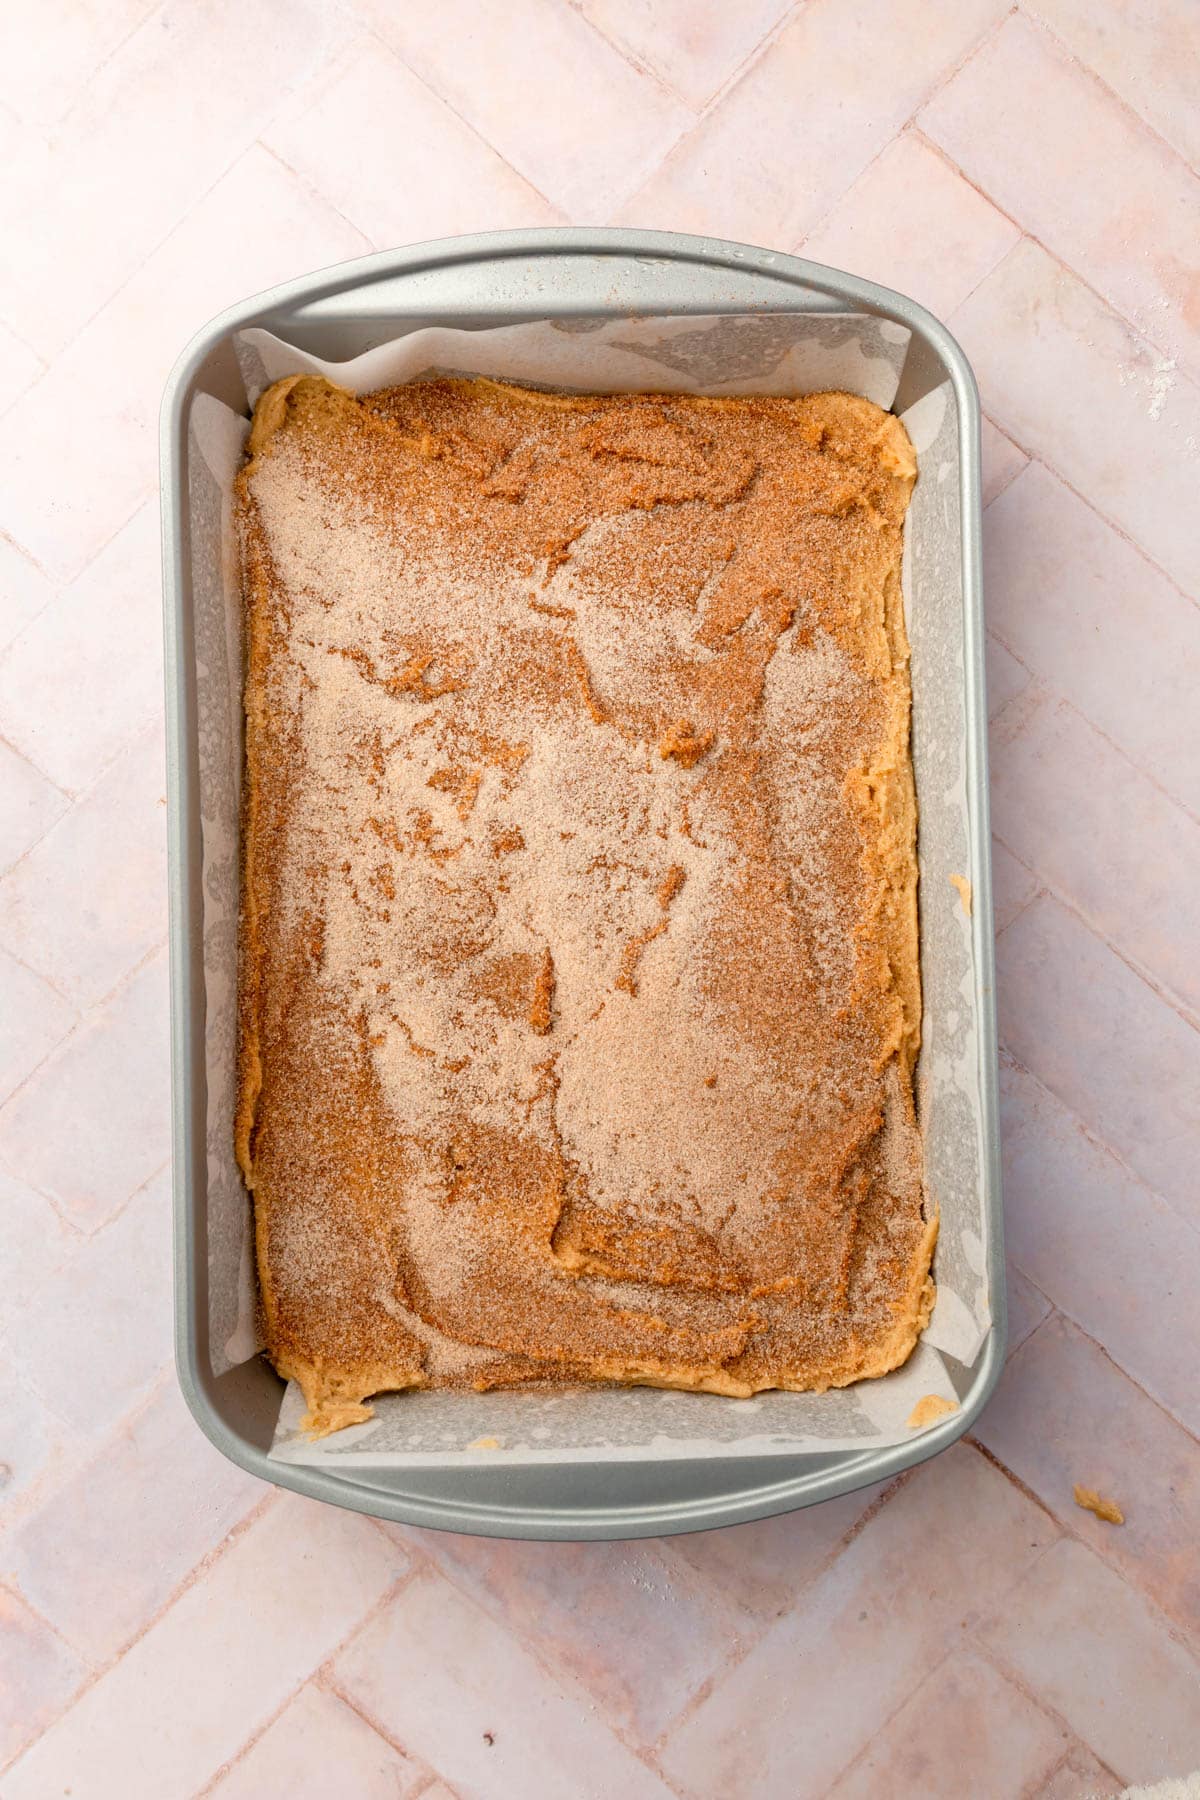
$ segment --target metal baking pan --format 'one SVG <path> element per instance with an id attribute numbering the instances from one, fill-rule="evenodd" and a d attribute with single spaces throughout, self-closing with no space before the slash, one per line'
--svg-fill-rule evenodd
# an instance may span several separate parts
<path id="1" fill-rule="evenodd" d="M 570 228 L 464 237 L 375 255 L 277 287 L 229 309 L 195 335 L 169 377 L 161 410 L 161 442 L 170 872 L 176 1354 L 181 1387 L 200 1428 L 229 1459 L 267 1480 L 345 1507 L 412 1524 L 487 1535 L 556 1539 L 613 1539 L 694 1531 L 782 1513 L 891 1477 L 945 1448 L 971 1426 L 999 1377 L 1005 1345 L 980 549 L 979 405 L 970 366 L 947 329 L 916 303 L 877 285 L 789 256 L 723 241 L 665 233 Z M 189 525 L 189 419 L 193 399 L 206 393 L 244 412 L 246 395 L 231 342 L 236 331 L 258 326 L 317 356 L 343 361 L 418 324 L 479 328 L 528 320 L 758 312 L 861 313 L 905 327 L 911 336 L 894 408 L 899 413 L 937 389 L 951 396 L 958 490 L 945 499 L 957 521 L 961 615 L 954 625 L 961 656 L 961 778 L 966 831 L 962 859 L 974 896 L 967 936 L 974 1031 L 970 1078 L 979 1150 L 972 1165 L 981 1213 L 978 1277 L 992 1320 L 972 1360 L 949 1364 L 959 1410 L 908 1441 L 865 1450 L 664 1460 L 652 1452 L 610 1463 L 320 1469 L 269 1458 L 283 1385 L 260 1355 L 216 1373 L 210 1329 L 203 850 L 200 818 L 197 671 L 192 629 L 196 581 Z M 921 746 L 922 719 L 914 715 L 914 743 Z"/>

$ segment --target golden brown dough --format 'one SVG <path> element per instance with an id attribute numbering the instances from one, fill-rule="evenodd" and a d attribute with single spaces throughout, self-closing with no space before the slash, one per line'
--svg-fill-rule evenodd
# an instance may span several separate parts
<path id="1" fill-rule="evenodd" d="M 372 1393 L 406 1387 L 618 1380 L 745 1395 L 770 1387 L 824 1390 L 902 1363 L 929 1317 L 935 1220 L 926 1211 L 911 1085 L 920 1024 L 907 646 L 899 590 L 900 537 L 916 461 L 897 419 L 846 393 L 793 398 L 563 397 L 480 381 L 431 380 L 357 399 L 316 377 L 290 377 L 260 399 L 238 488 L 247 642 L 238 1156 L 253 1197 L 267 1347 L 278 1369 L 301 1382 L 317 1431 L 363 1419 Z"/>

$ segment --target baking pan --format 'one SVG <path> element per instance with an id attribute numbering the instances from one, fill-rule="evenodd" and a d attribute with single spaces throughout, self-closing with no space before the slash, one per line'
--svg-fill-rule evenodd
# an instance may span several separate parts
<path id="1" fill-rule="evenodd" d="M 971 1426 L 996 1382 L 1003 1360 L 1005 1324 L 1001 1231 L 980 547 L 979 410 L 974 381 L 962 351 L 942 325 L 915 303 L 874 284 L 781 254 L 711 239 L 621 230 L 561 229 L 464 237 L 369 257 L 279 287 L 228 310 L 197 334 L 172 371 L 164 396 L 161 434 L 170 868 L 176 1347 L 180 1384 L 201 1429 L 231 1460 L 270 1481 L 362 1512 L 430 1527 L 502 1536 L 568 1539 L 635 1537 L 704 1529 L 784 1512 L 887 1478 L 946 1447 Z M 611 1460 L 435 1458 L 356 1466 L 308 1466 L 271 1456 L 284 1386 L 260 1355 L 232 1362 L 212 1330 L 206 1030 L 218 1000 L 205 973 L 206 897 L 199 755 L 203 732 L 194 626 L 200 589 L 220 576 L 198 564 L 192 539 L 198 457 L 189 427 L 196 399 L 205 395 L 245 415 L 246 389 L 234 335 L 256 327 L 315 357 L 344 362 L 405 332 L 433 325 L 468 331 L 549 318 L 570 331 L 603 321 L 755 314 L 862 315 L 908 340 L 893 410 L 924 419 L 932 412 L 954 453 L 937 468 L 937 509 L 943 532 L 937 587 L 952 600 L 936 636 L 914 631 L 914 691 L 925 659 L 950 686 L 951 711 L 925 717 L 914 704 L 914 744 L 920 805 L 924 757 L 929 800 L 952 788 L 962 833 L 952 872 L 969 880 L 972 905 L 960 921 L 963 971 L 951 981 L 952 1012 L 971 1021 L 938 1132 L 949 1149 L 933 1185 L 966 1185 L 979 1227 L 959 1234 L 975 1277 L 981 1327 L 958 1360 L 943 1345 L 941 1366 L 957 1402 L 957 1411 L 905 1441 L 792 1453 L 776 1439 L 764 1452 L 663 1456 L 650 1441 Z M 945 864 L 931 876 L 922 843 L 922 969 L 928 993 L 943 988 L 938 945 L 949 941 Z M 912 542 L 908 579 L 919 618 L 925 573 Z M 752 1405 L 700 1398 L 700 1405 Z"/>

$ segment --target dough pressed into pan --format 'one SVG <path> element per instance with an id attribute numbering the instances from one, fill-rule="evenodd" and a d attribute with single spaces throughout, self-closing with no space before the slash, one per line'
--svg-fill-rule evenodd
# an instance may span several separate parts
<path id="1" fill-rule="evenodd" d="M 280 1372 L 300 1382 L 317 1432 L 364 1419 L 370 1395 L 403 1387 L 638 1382 L 744 1396 L 769 1387 L 820 1390 L 883 1373 L 905 1360 L 929 1316 L 935 1220 L 924 1196 L 912 1077 L 920 1027 L 910 692 L 899 576 L 903 521 L 917 466 L 903 426 L 870 402 L 839 392 L 793 399 L 554 395 L 481 380 L 432 379 L 357 398 L 317 377 L 288 377 L 260 398 L 238 487 L 246 645 L 238 1156 L 253 1197 L 266 1346 Z"/>

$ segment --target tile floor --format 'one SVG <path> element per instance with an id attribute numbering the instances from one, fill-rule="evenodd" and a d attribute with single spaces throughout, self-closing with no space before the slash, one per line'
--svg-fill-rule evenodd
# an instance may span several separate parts
<path id="1" fill-rule="evenodd" d="M 675 1795 L 697 1800 L 1105 1795 L 1200 1768 L 1200 982 L 1200 734 L 1200 26 L 1193 0 L 965 0 L 919 8 L 882 0 L 238 0 L 44 0 L 0 12 L 0 1171 L 6 1273 L 0 1300 L 0 1793 L 4 1800 L 176 1800 L 193 1795 L 498 1800 Z M 539 1548 L 405 1533 L 266 1489 L 220 1460 L 187 1419 L 170 1370 L 162 762 L 154 408 L 172 354 L 216 308 L 277 279 L 377 247 L 468 229 L 573 221 L 696 229 L 798 250 L 910 291 L 946 317 L 976 365 L 985 406 L 986 542 L 1013 1347 L 1004 1383 L 974 1438 L 890 1488 L 715 1536 L 641 1545 Z M 1076 1479 L 1117 1495 L 1128 1524 L 1102 1525 L 1071 1503 Z"/>

